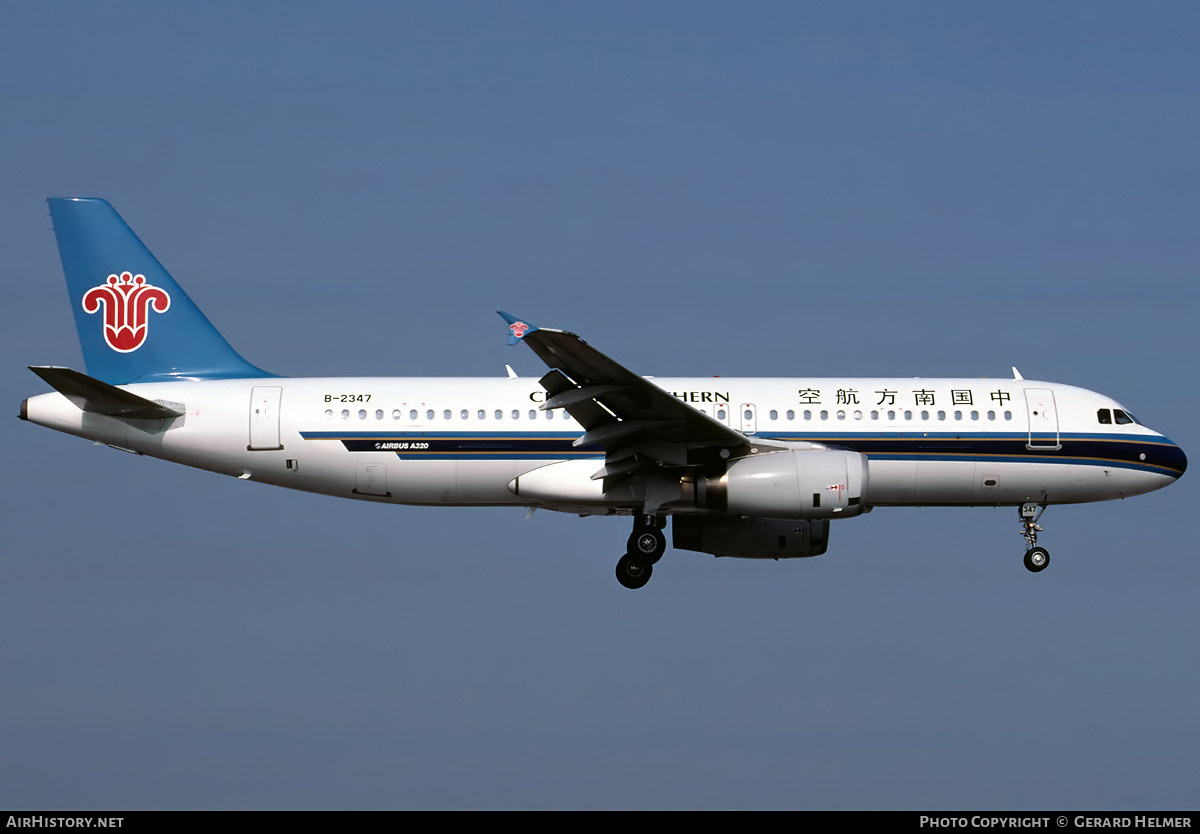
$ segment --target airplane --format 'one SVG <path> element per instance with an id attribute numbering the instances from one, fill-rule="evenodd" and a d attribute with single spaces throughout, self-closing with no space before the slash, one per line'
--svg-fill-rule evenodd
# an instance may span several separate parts
<path id="1" fill-rule="evenodd" d="M 1147 427 L 1114 399 L 1079 387 L 1025 379 L 1013 368 L 1013 379 L 829 378 L 647 378 L 628 369 L 569 331 L 538 327 L 503 311 L 510 345 L 527 344 L 549 370 L 537 381 L 514 374 L 493 378 L 286 378 L 257 368 L 233 349 L 109 203 L 99 198 L 52 198 L 48 202 L 86 369 L 30 366 L 55 392 L 27 398 L 19 409 L 23 420 L 113 447 L 247 480 L 381 504 L 519 507 L 632 518 L 632 531 L 615 570 L 621 586 L 641 589 L 666 549 L 669 518 L 674 549 L 731 557 L 776 559 L 819 556 L 827 551 L 831 521 L 860 515 L 881 506 L 1017 506 L 1028 571 L 1039 572 L 1049 564 L 1049 551 L 1036 544 L 1046 506 L 1126 498 L 1165 487 L 1185 473 L 1187 457 L 1178 445 Z"/>

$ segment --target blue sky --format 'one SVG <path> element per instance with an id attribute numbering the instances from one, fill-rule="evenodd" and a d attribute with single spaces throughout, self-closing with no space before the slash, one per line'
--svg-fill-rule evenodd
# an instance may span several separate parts
<path id="1" fill-rule="evenodd" d="M 110 200 L 247 360 L 284 375 L 478 375 L 542 373 L 530 351 L 506 347 L 497 307 L 576 332 L 642 374 L 981 376 L 1023 375 L 1103 390 L 1188 450 L 1200 449 L 1195 375 L 1200 167 L 1200 12 L 1194 3 L 513 3 L 207 3 L 186 10 L 152 3 L 0 2 L 0 267 L 4 271 L 1 387 L 10 408 L 44 388 L 27 364 L 81 365 L 44 197 L 93 194 Z M 3 433 L 5 551 L 0 596 L 0 808 L 1195 808 L 1199 742 L 1194 479 L 1123 503 L 1051 508 L 1043 519 L 1052 568 L 1028 575 L 1013 509 L 886 509 L 833 526 L 830 554 L 820 559 L 762 563 L 669 553 L 644 591 L 624 592 L 612 576 L 627 522 L 508 510 L 386 508 L 281 491 L 123 454 L 13 420 Z"/>

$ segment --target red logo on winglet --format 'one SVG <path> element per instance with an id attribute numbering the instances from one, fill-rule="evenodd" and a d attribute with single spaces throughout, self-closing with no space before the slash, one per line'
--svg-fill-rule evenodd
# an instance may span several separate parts
<path id="1" fill-rule="evenodd" d="M 519 339 L 523 337 L 529 330 L 529 326 L 522 322 L 518 321 L 511 324 L 509 328 L 514 338 Z"/>
<path id="2" fill-rule="evenodd" d="M 147 283 L 143 274 L 122 273 L 109 275 L 105 284 L 90 289 L 83 295 L 82 306 L 85 313 L 94 314 L 104 307 L 104 339 L 114 351 L 128 353 L 136 350 L 146 341 L 149 310 L 159 313 L 165 313 L 170 307 L 170 296 L 163 290 Z"/>

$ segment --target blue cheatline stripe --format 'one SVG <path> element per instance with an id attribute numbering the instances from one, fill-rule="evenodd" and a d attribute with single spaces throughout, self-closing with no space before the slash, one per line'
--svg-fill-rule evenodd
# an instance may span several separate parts
<path id="1" fill-rule="evenodd" d="M 957 461 L 1050 464 L 1066 464 L 1128 469 L 1151 472 L 1168 475 L 1179 475 L 1179 469 L 1168 466 L 1110 458 L 1079 457 L 1047 454 L 1042 456 L 1007 454 L 975 455 L 971 454 L 937 453 L 898 453 L 894 454 L 872 453 L 867 455 L 870 460 L 935 461 Z"/>
<path id="2" fill-rule="evenodd" d="M 770 439 L 817 442 L 857 451 L 874 460 L 1003 462 L 1022 463 L 1062 463 L 1130 469 L 1179 476 L 1187 466 L 1182 451 L 1165 438 L 1134 435 L 1102 435 L 1079 433 L 1060 435 L 1061 449 L 1031 450 L 1026 447 L 1028 433 L 963 435 L 951 433 L 869 433 L 857 434 L 813 433 L 802 435 L 761 435 Z M 300 432 L 306 440 L 335 440 L 352 452 L 389 451 L 408 459 L 473 459 L 554 460 L 603 456 L 600 447 L 573 447 L 577 432 L 516 432 L 512 431 L 426 432 L 411 430 L 373 431 L 324 430 Z"/>
<path id="3" fill-rule="evenodd" d="M 338 440 L 349 439 L 392 440 L 399 438 L 425 437 L 457 439 L 501 438 L 524 439 L 532 438 L 564 440 L 573 440 L 584 432 L 425 432 L 409 427 L 408 430 L 384 431 L 363 431 L 359 432 L 341 431 L 314 431 L 300 432 L 300 437 L 309 440 Z"/>
<path id="4" fill-rule="evenodd" d="M 751 436 L 793 442 L 812 442 L 845 447 L 871 454 L 883 451 L 887 448 L 909 447 L 913 444 L 926 444 L 932 448 L 955 449 L 982 449 L 1000 442 L 1008 445 L 1019 443 L 1022 450 L 1029 437 L 1028 433 L 1012 433 L 964 434 L 921 432 L 891 433 L 814 433 L 800 434 L 762 434 Z M 517 441 L 572 442 L 581 434 L 575 431 L 557 432 L 486 431 L 457 432 L 408 430 L 313 430 L 300 432 L 303 439 L 362 440 L 390 440 L 418 438 L 444 440 L 475 440 L 488 439 Z M 1116 448 L 1114 444 L 1128 444 L 1171 449 L 1177 446 L 1163 436 L 1121 435 L 1102 435 L 1082 433 L 1059 434 L 1059 442 L 1064 445 L 1090 444 Z M 1047 451 L 1046 456 L 1063 457 L 1063 453 Z"/>

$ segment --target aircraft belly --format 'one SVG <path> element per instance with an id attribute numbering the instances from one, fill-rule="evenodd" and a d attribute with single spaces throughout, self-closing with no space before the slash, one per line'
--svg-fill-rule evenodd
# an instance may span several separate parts
<path id="1" fill-rule="evenodd" d="M 508 482 L 528 466 L 525 462 L 508 460 L 441 460 L 429 461 L 396 459 L 389 467 L 389 475 L 395 474 L 392 500 L 402 503 L 477 505 L 517 504 L 517 500 L 507 489 Z"/>
<path id="2" fill-rule="evenodd" d="M 872 506 L 901 506 L 915 503 L 917 468 L 916 462 L 907 460 L 881 460 L 871 459 L 869 463 L 867 501 Z"/>
<path id="3" fill-rule="evenodd" d="M 871 460 L 869 474 L 869 503 L 874 506 L 1016 505 L 1029 501 L 1044 501 L 1052 504 L 1079 503 L 1128 497 L 1161 488 L 1174 480 L 1168 475 L 1127 468 L 1052 462 L 1042 463 L 983 461 L 933 461 Z"/>
<path id="4" fill-rule="evenodd" d="M 457 471 L 458 461 L 402 460 L 393 455 L 382 454 L 366 456 L 380 459 L 378 464 L 358 462 L 360 482 L 363 469 L 372 465 L 387 466 L 387 484 L 391 500 L 398 503 L 443 504 L 456 504 L 458 496 Z"/>
<path id="5" fill-rule="evenodd" d="M 943 504 L 966 503 L 971 493 L 975 464 L 970 461 L 928 461 L 917 464 L 916 491 L 915 499 L 921 504 Z"/>
<path id="6" fill-rule="evenodd" d="M 129 432 L 129 447 L 144 454 L 196 468 L 241 478 L 248 473 L 257 480 L 269 483 L 281 483 L 272 477 L 276 468 L 283 469 L 283 453 L 248 453 L 240 426 L 233 427 L 218 419 L 205 419 L 189 415 L 177 420 L 177 425 L 159 428 L 151 426 L 132 426 Z"/>

